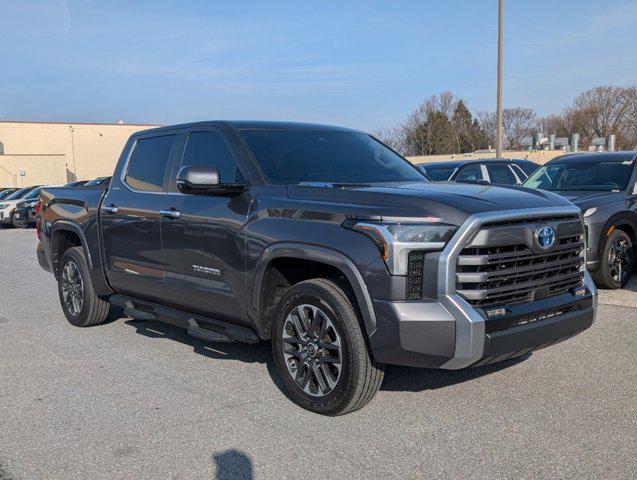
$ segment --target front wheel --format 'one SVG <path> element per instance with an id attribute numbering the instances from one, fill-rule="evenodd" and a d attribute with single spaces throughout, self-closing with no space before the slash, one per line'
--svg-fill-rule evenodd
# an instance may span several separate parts
<path id="1" fill-rule="evenodd" d="M 85 255 L 81 247 L 68 248 L 63 255 L 60 264 L 60 271 L 58 275 L 58 286 L 60 302 L 64 313 L 68 321 L 75 326 L 84 327 L 101 324 L 106 320 L 109 310 L 109 303 L 97 296 L 93 288 Z"/>
<path id="2" fill-rule="evenodd" d="M 601 288 L 616 289 L 624 287 L 628 282 L 631 276 L 634 265 L 634 249 L 629 235 L 625 232 L 618 229 L 614 229 L 605 241 L 602 253 L 602 257 L 599 270 L 594 273 L 594 279 Z"/>
<path id="3" fill-rule="evenodd" d="M 325 279 L 313 279 L 301 282 L 289 288 L 280 302 L 276 319 L 273 323 L 272 340 L 273 354 L 277 370 L 292 400 L 305 409 L 324 415 L 342 415 L 361 408 L 371 400 L 380 388 L 384 374 L 383 365 L 373 361 L 359 321 L 359 315 L 346 288 L 331 280 Z"/>

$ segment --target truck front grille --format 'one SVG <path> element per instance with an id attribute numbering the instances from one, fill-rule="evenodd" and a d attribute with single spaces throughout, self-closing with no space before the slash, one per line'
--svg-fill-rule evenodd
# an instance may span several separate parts
<path id="1" fill-rule="evenodd" d="M 530 302 L 566 292 L 582 283 L 584 274 L 581 270 L 583 262 L 584 234 L 577 216 L 545 219 L 525 219 L 484 225 L 473 242 L 463 249 L 458 257 L 456 271 L 456 292 L 473 306 L 480 308 L 511 305 Z M 560 222 L 570 222 L 563 231 L 567 233 L 559 235 L 553 248 L 545 252 L 533 247 L 530 233 L 543 224 L 548 223 L 555 226 L 555 232 L 559 230 Z M 480 238 L 485 239 L 492 235 L 499 240 L 499 244 L 494 246 L 480 245 Z M 492 231 L 496 229 L 506 229 L 505 235 Z M 484 235 L 480 236 L 483 230 L 491 230 Z M 507 238 L 508 244 L 503 244 L 502 238 Z"/>

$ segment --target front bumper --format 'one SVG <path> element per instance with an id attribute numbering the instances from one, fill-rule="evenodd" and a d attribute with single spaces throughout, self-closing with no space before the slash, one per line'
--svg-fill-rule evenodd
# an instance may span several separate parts
<path id="1" fill-rule="evenodd" d="M 18 221 L 25 224 L 30 225 L 35 225 L 36 221 L 35 210 L 32 206 L 28 208 L 16 208 L 14 212 L 14 218 Z"/>
<path id="2" fill-rule="evenodd" d="M 381 363 L 430 368 L 456 369 L 493 363 L 517 357 L 562 341 L 584 331 L 592 325 L 595 319 L 597 303 L 597 290 L 589 274 L 585 272 L 584 285 L 587 293 L 577 296 L 570 293 L 513 308 L 507 316 L 488 320 L 481 310 L 475 309 L 457 295 L 453 295 L 443 301 L 417 301 L 399 302 L 375 301 L 375 307 L 378 328 L 370 337 L 370 343 L 375 359 Z"/>
<path id="3" fill-rule="evenodd" d="M 385 363 L 432 368 L 457 369 L 505 360 L 559 342 L 586 329 L 594 322 L 597 305 L 597 290 L 588 272 L 583 271 L 583 284 L 566 293 L 508 307 L 504 316 L 488 319 L 482 309 L 474 308 L 456 292 L 456 266 L 459 253 L 486 222 L 515 220 L 538 216 L 580 214 L 575 206 L 540 209 L 524 209 L 473 215 L 460 228 L 436 260 L 437 278 L 432 280 L 430 300 L 404 301 L 392 301 L 378 300 L 374 302 L 377 328 L 370 336 L 370 344 L 375 360 Z"/>

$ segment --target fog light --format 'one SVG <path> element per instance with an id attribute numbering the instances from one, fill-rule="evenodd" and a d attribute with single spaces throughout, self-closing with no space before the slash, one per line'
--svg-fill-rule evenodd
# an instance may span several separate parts
<path id="1" fill-rule="evenodd" d="M 587 291 L 585 287 L 581 287 L 583 288 L 577 288 L 574 292 L 574 296 L 577 297 L 583 296 L 586 295 Z"/>
<path id="2" fill-rule="evenodd" d="M 496 308 L 498 309 L 494 309 L 486 311 L 486 315 L 490 318 L 505 315 L 506 313 L 506 309 L 504 308 Z"/>

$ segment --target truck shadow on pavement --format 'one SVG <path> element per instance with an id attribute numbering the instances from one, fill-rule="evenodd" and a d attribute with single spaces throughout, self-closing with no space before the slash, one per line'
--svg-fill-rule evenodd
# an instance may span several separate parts
<path id="1" fill-rule="evenodd" d="M 147 337 L 165 339 L 178 342 L 192 347 L 194 352 L 212 359 L 227 359 L 236 360 L 247 363 L 259 363 L 266 364 L 268 372 L 275 384 L 283 394 L 288 396 L 277 374 L 272 357 L 269 342 L 262 342 L 251 345 L 239 343 L 212 343 L 197 339 L 188 335 L 184 329 L 161 322 L 153 321 L 126 319 L 124 323 L 135 328 L 136 333 Z M 494 373 L 522 362 L 529 358 L 531 353 L 521 357 L 491 365 L 454 371 L 393 366 L 387 366 L 385 376 L 381 390 L 386 391 L 403 391 L 416 392 L 441 388 L 473 380 Z M 124 317 L 121 313 L 119 318 Z"/>
<path id="2" fill-rule="evenodd" d="M 248 455 L 241 451 L 233 449 L 212 455 L 216 466 L 216 480 L 252 480 L 254 476 L 252 461 Z"/>
<path id="3" fill-rule="evenodd" d="M 386 391 L 402 391 L 415 392 L 438 389 L 473 380 L 499 371 L 513 366 L 522 362 L 529 358 L 532 354 L 530 353 L 517 358 L 501 362 L 496 364 L 459 370 L 452 370 L 430 369 L 394 366 L 387 365 L 385 375 L 381 390 Z"/>

